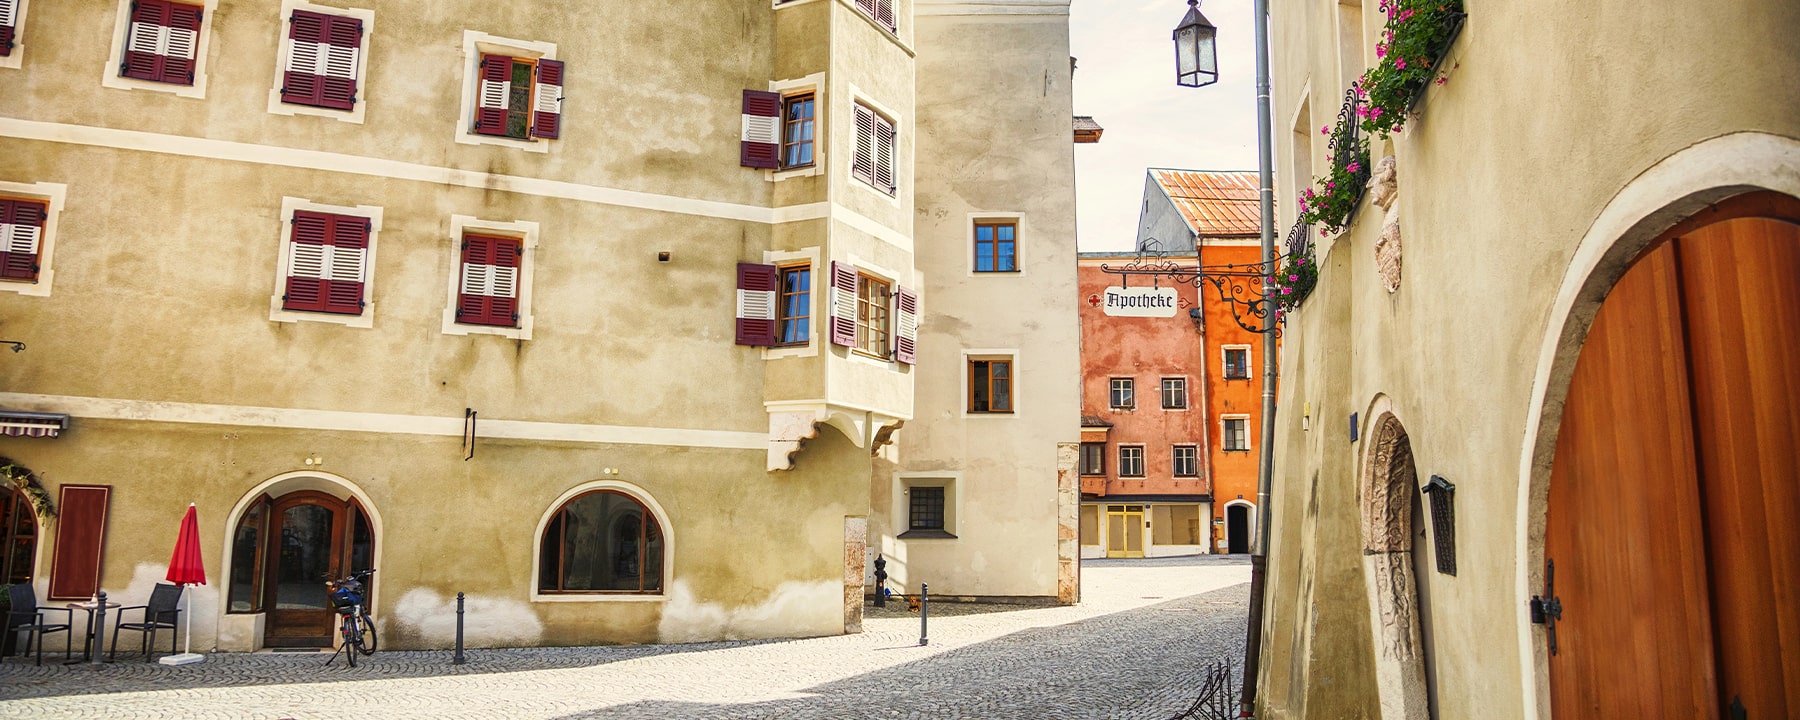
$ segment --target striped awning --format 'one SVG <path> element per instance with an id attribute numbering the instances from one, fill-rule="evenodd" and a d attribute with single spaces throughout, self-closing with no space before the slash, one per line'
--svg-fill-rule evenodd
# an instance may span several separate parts
<path id="1" fill-rule="evenodd" d="M 65 414 L 45 413 L 0 410 L 0 435 L 16 437 L 56 437 L 63 431 L 67 429 L 69 416 Z"/>

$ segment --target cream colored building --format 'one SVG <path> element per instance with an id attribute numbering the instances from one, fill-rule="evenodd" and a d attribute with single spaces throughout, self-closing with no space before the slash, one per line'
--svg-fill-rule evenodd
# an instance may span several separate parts
<path id="1" fill-rule="evenodd" d="M 1800 664 L 1766 653 L 1800 610 L 1791 593 L 1793 534 L 1780 525 L 1800 504 L 1776 491 L 1761 497 L 1768 514 L 1729 502 L 1717 458 L 1761 455 L 1765 487 L 1793 487 L 1795 367 L 1778 359 L 1793 357 L 1800 185 L 1800 5 L 1780 0 L 1677 3 L 1466 0 L 1466 21 L 1397 135 L 1370 142 L 1375 177 L 1346 230 L 1317 240 L 1318 286 L 1285 326 L 1274 473 L 1271 561 L 1258 691 L 1258 718 L 1709 718 L 1782 716 L 1800 706 Z M 1374 0 L 1274 3 L 1271 26 L 1281 227 L 1295 224 L 1296 179 L 1326 175 L 1331 159 L 1322 130 L 1337 123 L 1350 84 L 1370 65 L 1395 61 L 1381 34 L 1387 18 Z M 1772 238 L 1755 252 L 1699 273 L 1684 264 L 1686 300 L 1648 302 L 1635 288 L 1656 278 L 1676 246 L 1685 262 L 1726 247 L 1748 248 L 1745 226 Z M 1659 345 L 1658 321 L 1607 320 L 1634 309 L 1672 319 L 1685 301 L 1688 340 Z M 1559 643 L 1533 616 L 1533 597 L 1560 601 Z M 1761 631 L 1741 632 L 1742 597 L 1760 598 Z M 1587 414 L 1608 384 L 1627 389 L 1607 413 Z M 1703 368 L 1713 354 L 1744 369 L 1707 380 Z M 1708 397 L 1762 405 L 1709 416 Z M 1654 362 L 1694 363 L 1691 379 L 1661 374 Z M 1695 398 L 1691 426 L 1687 401 L 1632 405 L 1661 392 Z M 1674 431 L 1653 442 L 1627 433 L 1666 422 Z M 1667 493 L 1651 481 L 1667 471 L 1676 475 Z M 1652 581 L 1641 574 L 1660 568 L 1681 576 Z M 1702 344 L 1701 331 L 1742 333 Z M 1729 565 L 1738 558 L 1763 558 L 1761 567 Z M 1748 384 L 1711 396 L 1725 380 Z M 1401 1 L 1395 11 L 1439 4 Z M 1713 298 L 1700 315 L 1696 292 Z"/>
<path id="2" fill-rule="evenodd" d="M 1067 296 L 1073 249 L 1066 2 L 1022 3 L 1023 15 L 921 0 L 757 0 L 724 8 L 679 2 L 527 12 L 506 3 L 435 2 L 430 18 L 384 1 L 0 0 L 11 8 L 15 42 L 0 60 L 0 189 L 11 268 L 0 281 L 0 334 L 28 345 L 0 366 L 0 427 L 51 437 L 0 437 L 0 452 L 49 495 L 58 518 L 10 518 L 8 541 L 30 549 L 6 569 L 44 598 L 85 597 L 98 587 L 132 605 L 162 579 L 184 507 L 196 504 L 210 584 L 191 590 L 194 647 L 232 651 L 333 642 L 320 576 L 375 566 L 371 599 L 385 648 L 443 647 L 451 643 L 455 595 L 466 592 L 472 646 L 555 645 L 838 634 L 859 629 L 870 540 L 925 579 L 968 594 L 1057 596 L 1059 440 L 1075 441 L 1074 410 L 1058 420 L 1056 392 L 1074 379 L 1073 310 L 1029 338 L 1015 328 L 1021 309 L 986 302 L 1025 287 L 1024 278 L 983 284 L 968 276 L 969 216 L 1022 217 L 1031 292 Z M 1023 350 L 1019 420 L 945 418 L 968 351 Z M 930 546 L 893 539 L 894 489 L 917 476 L 956 476 L 958 542 Z M 972 73 L 962 39 L 973 32 L 1010 38 Z M 976 169 L 948 157 L 1000 151 L 1026 156 Z M 1053 94 L 1012 80 L 1049 69 Z M 1029 564 L 983 573 L 982 556 Z M 958 192 L 972 178 L 993 195 Z"/>

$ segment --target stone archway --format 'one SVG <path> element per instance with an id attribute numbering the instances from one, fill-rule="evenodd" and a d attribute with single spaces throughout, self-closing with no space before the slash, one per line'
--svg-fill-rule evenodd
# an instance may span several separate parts
<path id="1" fill-rule="evenodd" d="M 1424 634 L 1423 614 L 1413 555 L 1415 532 L 1413 507 L 1419 492 L 1410 439 L 1400 421 L 1390 412 L 1381 412 L 1373 422 L 1360 490 L 1365 585 L 1369 594 L 1376 680 L 1382 718 L 1390 720 L 1422 720 L 1432 717 L 1430 693 L 1426 670 L 1429 661 Z"/>

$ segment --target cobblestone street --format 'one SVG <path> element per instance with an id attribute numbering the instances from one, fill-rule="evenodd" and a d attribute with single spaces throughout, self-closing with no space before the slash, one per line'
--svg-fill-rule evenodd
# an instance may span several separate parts
<path id="1" fill-rule="evenodd" d="M 198 665 L 171 667 L 125 660 L 100 668 L 32 665 L 29 659 L 9 658 L 0 668 L 0 718 L 251 718 L 311 720 L 342 718 L 940 718 L 1167 718 L 1191 703 L 1201 663 L 1217 657 L 1241 659 L 1249 567 L 1241 557 L 1086 561 L 1083 570 L 1084 603 L 1076 607 L 1027 607 L 939 603 L 932 608 L 929 646 L 918 647 L 919 616 L 901 610 L 870 611 L 863 634 L 802 640 L 675 645 L 470 651 L 468 665 L 451 666 L 449 652 L 380 652 L 355 669 L 323 666 L 324 654 L 214 654 Z"/>

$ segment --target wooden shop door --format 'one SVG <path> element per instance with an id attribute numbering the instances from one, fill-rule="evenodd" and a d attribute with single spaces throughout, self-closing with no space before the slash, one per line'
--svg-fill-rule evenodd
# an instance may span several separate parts
<path id="1" fill-rule="evenodd" d="M 1548 501 L 1546 552 L 1562 614 L 1554 629 L 1558 651 L 1548 659 L 1555 718 L 1770 720 L 1800 715 L 1800 452 L 1800 226 L 1764 217 L 1739 217 L 1707 224 L 1684 222 L 1635 263 L 1604 302 L 1577 362 L 1559 435 Z M 1787 198 L 1721 203 L 1751 210 L 1800 207 Z"/>
<path id="2" fill-rule="evenodd" d="M 263 644 L 270 647 L 331 647 L 334 615 L 327 600 L 325 580 L 342 577 L 343 545 L 348 509 L 345 502 L 325 493 L 306 491 L 283 496 L 275 500 L 272 509 L 265 583 L 267 615 Z"/>

